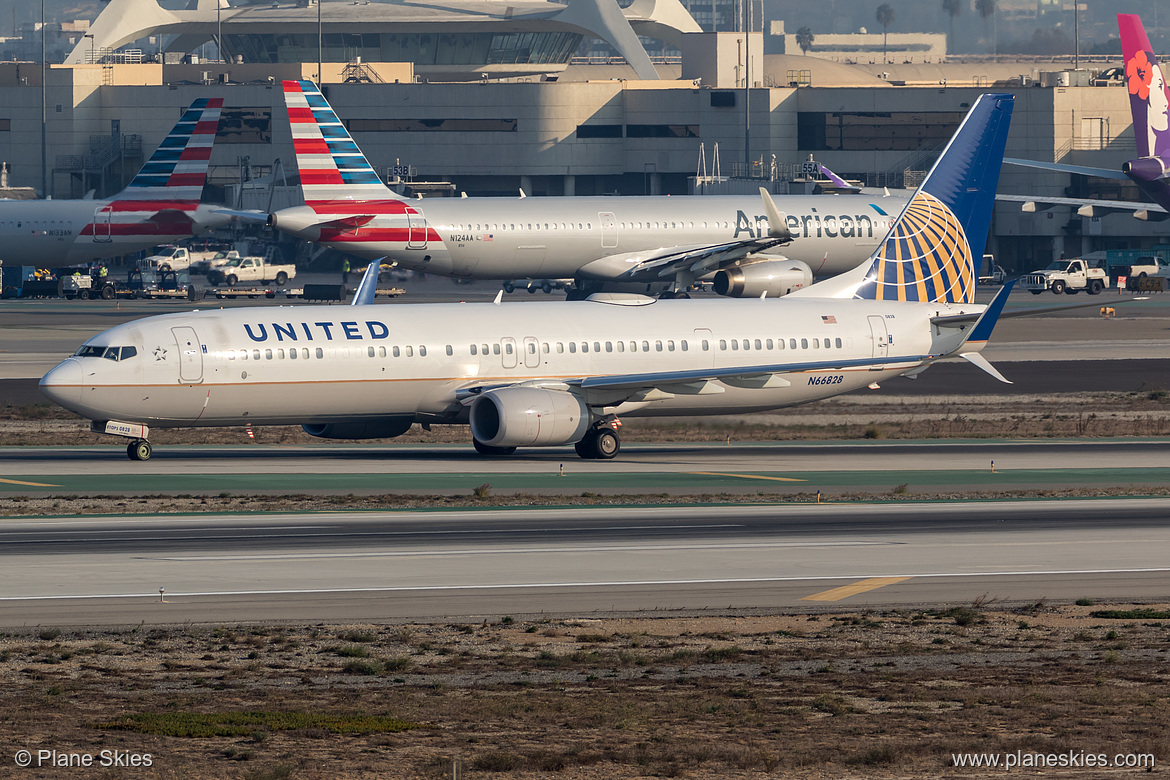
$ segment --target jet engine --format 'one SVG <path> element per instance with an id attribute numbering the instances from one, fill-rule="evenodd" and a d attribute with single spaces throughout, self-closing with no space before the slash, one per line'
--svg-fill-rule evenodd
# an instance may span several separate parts
<path id="1" fill-rule="evenodd" d="M 793 260 L 770 260 L 746 265 L 734 265 L 717 271 L 713 280 L 713 288 L 716 294 L 733 297 L 758 297 L 766 292 L 769 297 L 778 297 L 810 285 L 813 279 L 812 268 L 804 262 Z"/>
<path id="2" fill-rule="evenodd" d="M 567 392 L 525 387 L 509 387 L 483 393 L 472 402 L 470 409 L 470 425 L 473 436 L 478 442 L 491 447 L 552 446 L 576 442 L 584 436 L 591 421 L 589 409 L 581 399 Z"/>
<path id="3" fill-rule="evenodd" d="M 361 439 L 392 438 L 403 434 L 409 430 L 414 421 L 412 417 L 389 417 L 349 422 L 309 424 L 302 425 L 303 430 L 311 436 L 328 439 Z"/>
<path id="4" fill-rule="evenodd" d="M 1139 184 L 1143 183 L 1149 183 L 1170 177 L 1170 159 L 1158 156 L 1150 156 L 1148 157 L 1138 158 L 1125 162 L 1122 166 L 1122 172 Z"/>

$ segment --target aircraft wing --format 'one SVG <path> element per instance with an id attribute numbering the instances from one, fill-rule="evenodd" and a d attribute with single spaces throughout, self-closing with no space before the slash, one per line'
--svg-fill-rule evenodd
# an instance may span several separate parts
<path id="1" fill-rule="evenodd" d="M 765 237 L 715 244 L 702 244 L 665 247 L 653 250 L 612 255 L 590 262 L 577 271 L 581 278 L 639 282 L 646 281 L 658 281 L 665 277 L 670 277 L 681 271 L 700 276 L 743 259 L 750 255 L 787 243 L 791 239 L 784 237 Z"/>
<path id="2" fill-rule="evenodd" d="M 1119 170 L 1058 163 L 1049 163 L 1017 158 L 1005 158 L 1002 163 L 1020 166 L 1069 173 L 1128 181 L 1129 177 Z"/>
<path id="3" fill-rule="evenodd" d="M 1132 213 L 1135 218 L 1150 221 L 1158 221 L 1170 217 L 1170 213 L 1157 204 L 1133 201 L 1107 200 L 1042 196 L 996 194 L 996 200 L 1003 202 L 1016 202 L 1021 204 L 1021 210 L 1030 213 L 1058 206 L 1076 207 L 1078 215 L 1088 217 L 1102 216 L 1112 213 Z"/>

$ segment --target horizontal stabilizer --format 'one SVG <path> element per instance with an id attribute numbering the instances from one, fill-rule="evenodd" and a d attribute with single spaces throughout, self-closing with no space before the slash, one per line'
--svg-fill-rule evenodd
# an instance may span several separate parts
<path id="1" fill-rule="evenodd" d="M 969 352 L 967 353 L 960 353 L 960 356 L 998 380 L 998 381 L 1009 384 L 1014 384 L 1008 380 L 985 358 L 978 352 Z"/>
<path id="2" fill-rule="evenodd" d="M 251 210 L 214 209 L 212 213 L 222 215 L 230 216 L 242 221 L 262 224 L 266 224 L 268 220 L 268 213 L 259 211 Z"/>
<path id="3" fill-rule="evenodd" d="M 1058 163 L 1048 163 L 1017 158 L 1011 158 L 1005 157 L 1002 161 L 1006 164 L 1025 167 L 1104 178 L 1123 180 L 1129 180 L 1119 169 L 1109 169 Z"/>

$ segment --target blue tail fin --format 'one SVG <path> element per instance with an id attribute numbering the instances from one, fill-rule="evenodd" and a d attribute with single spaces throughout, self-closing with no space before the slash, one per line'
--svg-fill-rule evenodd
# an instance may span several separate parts
<path id="1" fill-rule="evenodd" d="M 866 274 L 854 294 L 862 299 L 973 303 L 980 259 L 986 242 L 1014 101 L 1011 94 L 985 94 L 979 98 L 922 184 L 893 225 L 881 248 L 873 257 Z"/>

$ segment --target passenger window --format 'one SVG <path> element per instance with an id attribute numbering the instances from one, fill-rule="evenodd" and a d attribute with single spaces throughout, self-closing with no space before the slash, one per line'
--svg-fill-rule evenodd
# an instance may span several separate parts
<path id="1" fill-rule="evenodd" d="M 800 342 L 801 348 L 802 349 L 808 349 L 809 344 L 808 343 L 808 339 L 806 338 L 802 338 Z"/>
<path id="2" fill-rule="evenodd" d="M 507 343 L 506 345 L 505 343 L 505 350 L 506 354 L 510 355 L 514 353 L 513 346 L 511 343 Z"/>
<path id="3" fill-rule="evenodd" d="M 582 342 L 581 349 L 582 353 L 588 353 L 589 351 L 589 346 L 588 342 Z"/>
<path id="4" fill-rule="evenodd" d="M 594 352 L 600 352 L 601 350 L 600 342 L 594 342 L 593 344 L 593 348 Z"/>
<path id="5" fill-rule="evenodd" d="M 725 351 L 727 348 L 727 344 L 726 340 L 722 339 L 719 342 L 719 347 L 721 351 Z"/>
<path id="6" fill-rule="evenodd" d="M 368 346 L 367 351 L 368 357 L 372 358 L 376 356 L 375 350 L 373 346 Z"/>
<path id="7" fill-rule="evenodd" d="M 316 350 L 316 357 L 319 359 L 323 358 L 324 355 L 323 350 L 321 347 L 317 347 Z"/>
<path id="8" fill-rule="evenodd" d="M 641 341 L 641 350 L 644 352 L 650 352 L 649 342 L 647 341 Z"/>
<path id="9" fill-rule="evenodd" d="M 307 360 L 310 356 L 309 354 L 309 350 L 306 346 L 306 348 L 302 348 L 301 353 L 302 358 Z"/>
<path id="10" fill-rule="evenodd" d="M 470 347 L 470 354 L 473 356 L 477 355 L 478 349 L 477 350 L 477 345 L 473 344 Z"/>
<path id="11" fill-rule="evenodd" d="M 501 354 L 501 349 L 499 343 L 493 343 L 492 346 L 492 353 L 497 356 Z"/>
<path id="12" fill-rule="evenodd" d="M 392 346 L 392 354 L 394 358 L 400 357 L 401 353 L 399 346 Z"/>
<path id="13" fill-rule="evenodd" d="M 549 354 L 551 350 L 550 344 L 546 342 L 542 342 L 542 350 L 544 354 Z"/>
<path id="14" fill-rule="evenodd" d="M 684 352 L 688 351 L 688 344 L 687 340 L 683 339 L 685 340 L 681 340 L 681 351 L 685 351 Z"/>
<path id="15" fill-rule="evenodd" d="M 836 338 L 835 341 L 835 345 L 838 349 L 842 348 L 842 339 L 840 338 Z"/>
<path id="16" fill-rule="evenodd" d="M 789 340 L 789 345 L 791 349 L 796 349 L 797 347 L 797 342 L 795 338 L 793 338 Z"/>
<path id="17" fill-rule="evenodd" d="M 387 357 L 387 352 L 385 346 L 380 346 L 379 349 L 379 357 L 383 358 Z"/>
<path id="18" fill-rule="evenodd" d="M 732 339 L 730 343 L 732 351 L 738 351 L 739 347 L 739 341 L 736 339 Z"/>
<path id="19" fill-rule="evenodd" d="M 672 340 L 667 340 L 667 351 L 671 352 L 675 351 L 675 342 Z"/>
<path id="20" fill-rule="evenodd" d="M 767 339 L 766 342 L 766 349 L 768 350 L 772 350 L 773 348 L 773 340 L 771 339 Z"/>
<path id="21" fill-rule="evenodd" d="M 630 351 L 635 353 L 638 351 L 637 342 L 635 341 L 631 341 L 630 344 Z"/>
<path id="22" fill-rule="evenodd" d="M 814 338 L 813 341 L 813 348 L 818 349 L 820 348 L 820 339 L 818 338 Z"/>
<path id="23" fill-rule="evenodd" d="M 755 339 L 754 342 L 754 349 L 759 350 L 763 348 L 762 343 L 760 339 Z"/>
<path id="24" fill-rule="evenodd" d="M 273 358 L 273 351 L 270 349 L 266 349 L 265 352 L 265 359 L 268 360 L 272 360 Z"/>
<path id="25" fill-rule="evenodd" d="M 482 344 L 481 347 L 481 353 L 486 357 L 489 353 L 489 349 L 487 344 Z"/>
<path id="26" fill-rule="evenodd" d="M 709 344 L 708 340 L 704 339 L 705 340 L 702 340 L 701 346 L 703 351 L 709 351 Z"/>
<path id="27" fill-rule="evenodd" d="M 577 351 L 575 342 L 571 342 L 568 344 L 569 350 L 569 352 L 575 354 Z"/>
<path id="28" fill-rule="evenodd" d="M 281 360 L 285 359 L 286 355 L 285 354 L 285 350 L 282 348 L 277 350 L 277 357 L 280 361 Z"/>
<path id="29" fill-rule="evenodd" d="M 419 356 L 422 357 L 426 357 L 427 353 L 426 347 L 424 346 L 420 346 L 419 351 Z"/>
<path id="30" fill-rule="evenodd" d="M 613 346 L 612 342 L 608 341 L 606 342 L 605 343 L 605 350 L 608 354 L 613 352 Z"/>
<path id="31" fill-rule="evenodd" d="M 295 348 L 289 350 L 289 359 L 293 360 L 297 359 L 298 355 L 297 356 L 297 351 Z"/>
<path id="32" fill-rule="evenodd" d="M 413 347 L 409 345 L 405 347 L 405 357 L 413 357 L 414 352 L 413 351 Z"/>
<path id="33" fill-rule="evenodd" d="M 452 345 L 446 345 L 445 351 L 447 356 L 452 356 L 453 354 L 453 349 Z"/>
<path id="34" fill-rule="evenodd" d="M 526 345 L 528 354 L 536 354 L 536 344 L 531 342 Z"/>
<path id="35" fill-rule="evenodd" d="M 246 350 L 240 350 L 240 357 L 243 361 L 248 359 L 248 351 Z"/>
<path id="36" fill-rule="evenodd" d="M 620 341 L 619 340 L 616 344 L 617 351 L 620 353 L 624 353 L 625 349 L 625 343 Z"/>
<path id="37" fill-rule="evenodd" d="M 560 354 L 564 353 L 564 344 L 561 342 L 557 342 L 556 346 L 556 350 L 558 354 Z"/>

